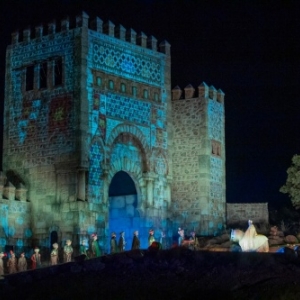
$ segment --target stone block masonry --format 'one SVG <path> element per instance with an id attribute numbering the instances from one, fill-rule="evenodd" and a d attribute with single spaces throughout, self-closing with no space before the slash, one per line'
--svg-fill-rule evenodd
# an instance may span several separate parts
<path id="1" fill-rule="evenodd" d="M 263 223 L 268 224 L 269 220 L 268 203 L 227 203 L 227 223 L 230 227 L 230 224 L 245 223 L 245 226 L 247 226 L 247 222 L 250 218 L 253 222 L 258 223 Z"/>

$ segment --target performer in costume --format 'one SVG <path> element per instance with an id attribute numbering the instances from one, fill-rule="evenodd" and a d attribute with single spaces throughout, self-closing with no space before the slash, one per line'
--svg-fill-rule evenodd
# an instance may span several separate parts
<path id="1" fill-rule="evenodd" d="M 71 240 L 67 240 L 66 243 L 66 245 L 64 247 L 64 263 L 71 262 L 72 258 L 73 249 L 71 245 L 72 244 Z"/>
<path id="2" fill-rule="evenodd" d="M 88 252 L 87 254 L 88 247 L 87 242 L 86 240 L 82 240 L 82 243 L 80 245 L 80 250 L 79 248 L 80 255 L 85 255 L 85 259 L 89 259 Z"/>
<path id="3" fill-rule="evenodd" d="M 141 249 L 140 248 L 140 242 L 138 236 L 138 231 L 135 231 L 134 234 L 132 244 L 131 250 Z"/>
<path id="4" fill-rule="evenodd" d="M 166 235 L 164 231 L 162 229 L 160 233 L 161 234 L 160 239 L 161 248 L 164 249 L 168 248 L 167 247 L 166 242 Z"/>
<path id="5" fill-rule="evenodd" d="M 149 230 L 148 243 L 149 248 L 151 246 L 153 242 L 155 242 L 154 234 L 154 230 L 152 229 Z"/>
<path id="6" fill-rule="evenodd" d="M 17 260 L 15 256 L 15 253 L 12 251 L 10 251 L 10 258 L 9 258 L 7 263 L 8 271 L 9 274 L 17 273 Z"/>
<path id="7" fill-rule="evenodd" d="M 178 241 L 178 246 L 181 246 L 184 240 L 184 230 L 180 228 L 178 228 L 178 232 L 179 236 Z"/>
<path id="8" fill-rule="evenodd" d="M 111 235 L 111 239 L 110 243 L 111 249 L 111 254 L 117 253 L 118 246 L 117 245 L 116 235 L 114 231 Z"/>
<path id="9" fill-rule="evenodd" d="M 0 252 L 0 279 L 4 274 L 4 267 L 3 258 L 5 255 L 3 252 Z"/>
<path id="10" fill-rule="evenodd" d="M 39 253 L 40 249 L 37 247 L 35 247 L 34 250 L 34 252 L 32 256 L 31 257 L 32 265 L 32 269 L 36 269 L 41 267 L 41 254 Z"/>
<path id="11" fill-rule="evenodd" d="M 25 254 L 26 253 L 22 252 L 18 260 L 18 270 L 19 272 L 26 271 L 27 271 L 27 261 L 25 255 Z"/>
<path id="12" fill-rule="evenodd" d="M 198 240 L 194 231 L 192 231 L 191 234 L 191 236 L 189 240 L 189 249 L 193 250 L 197 250 L 199 246 L 199 244 Z"/>
<path id="13" fill-rule="evenodd" d="M 125 233 L 123 230 L 120 234 L 120 236 L 118 246 L 120 252 L 124 252 L 125 250 L 126 241 L 125 240 Z"/>
<path id="14" fill-rule="evenodd" d="M 92 245 L 91 245 L 93 257 L 97 257 L 101 256 L 101 253 L 97 239 L 97 234 L 93 234 L 92 236 L 93 242 L 92 240 Z"/>
<path id="15" fill-rule="evenodd" d="M 51 265 L 57 265 L 58 263 L 58 245 L 59 244 L 55 243 L 51 246 L 53 246 L 53 248 L 50 255 Z"/>

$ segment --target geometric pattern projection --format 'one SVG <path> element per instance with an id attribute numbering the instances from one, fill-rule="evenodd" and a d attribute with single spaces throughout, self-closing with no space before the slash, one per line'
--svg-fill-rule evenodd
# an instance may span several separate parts
<path id="1" fill-rule="evenodd" d="M 140 101 L 135 100 L 127 97 L 115 95 L 116 94 L 107 93 L 106 98 L 106 103 L 103 101 L 100 102 L 100 110 L 103 110 L 102 106 L 106 106 L 106 112 L 107 116 L 109 116 L 122 119 L 127 120 L 131 122 L 145 125 L 150 127 L 151 119 L 151 104 L 146 102 Z"/>
<path id="2" fill-rule="evenodd" d="M 216 199 L 222 199 L 222 185 L 223 163 L 221 158 L 214 157 L 210 157 L 211 172 L 210 187 L 210 194 L 211 198 Z"/>
<path id="3" fill-rule="evenodd" d="M 211 181 L 214 182 L 222 183 L 223 171 L 223 163 L 221 158 L 214 157 L 210 157 L 211 177 Z"/>
<path id="4" fill-rule="evenodd" d="M 158 86 L 161 84 L 161 71 L 160 60 L 154 57 L 149 57 L 145 55 L 141 55 L 136 53 L 129 53 L 124 52 L 124 48 L 122 47 L 99 41 L 99 42 L 93 44 L 93 61 L 97 69 L 101 69 L 105 71 L 110 71 L 117 75 L 121 75 L 125 77 L 133 79 L 137 79 L 140 81 Z"/>
<path id="5" fill-rule="evenodd" d="M 222 141 L 223 123 L 223 119 L 222 119 L 224 111 L 224 106 L 218 102 L 217 101 L 209 100 L 208 107 L 208 134 L 210 139 L 214 139 L 218 141 Z"/>
<path id="6" fill-rule="evenodd" d="M 103 183 L 102 178 L 102 171 L 101 164 L 103 160 L 103 154 L 101 153 L 101 149 L 99 144 L 98 143 L 94 143 L 91 147 L 90 152 L 90 165 L 88 183 L 89 193 L 89 197 L 90 201 L 92 197 L 93 201 L 94 203 L 98 194 L 99 196 L 99 191 L 102 187 Z"/>

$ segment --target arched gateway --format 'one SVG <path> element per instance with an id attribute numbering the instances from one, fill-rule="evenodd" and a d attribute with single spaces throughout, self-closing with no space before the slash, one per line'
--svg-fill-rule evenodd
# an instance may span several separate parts
<path id="1" fill-rule="evenodd" d="M 129 174 L 123 171 L 121 171 L 116 173 L 111 182 L 109 189 L 109 229 L 110 233 L 115 232 L 118 238 L 121 231 L 125 231 L 125 237 L 127 242 L 126 246 L 126 250 L 130 250 L 131 243 L 130 242 L 133 231 L 138 230 L 140 231 L 140 222 L 141 224 L 140 214 L 138 211 L 138 200 L 137 193 L 134 181 L 131 178 Z"/>

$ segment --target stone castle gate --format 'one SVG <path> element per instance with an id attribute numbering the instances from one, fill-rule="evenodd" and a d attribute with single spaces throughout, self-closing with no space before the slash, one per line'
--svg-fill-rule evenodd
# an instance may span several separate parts
<path id="1" fill-rule="evenodd" d="M 21 39 L 18 32 L 13 32 L 11 45 L 7 46 L 4 119 L 3 170 L 0 180 L 0 244 L 21 247 L 31 247 L 35 245 L 49 248 L 52 242 L 56 240 L 63 245 L 67 239 L 71 239 L 76 247 L 85 239 L 89 239 L 92 233 L 98 233 L 100 247 L 108 251 L 111 231 L 125 231 L 130 241 L 133 231 L 139 229 L 143 247 L 147 247 L 148 229 L 153 228 L 158 239 L 162 230 L 169 239 L 176 238 L 178 226 L 185 226 L 187 230 L 195 229 L 198 234 L 213 235 L 221 231 L 225 222 L 225 133 L 224 92 L 202 83 L 198 88 L 198 96 L 190 84 L 182 91 L 178 86 L 171 91 L 171 61 L 170 44 L 164 40 L 158 44 L 155 38 L 109 22 L 104 23 L 99 17 L 91 21 L 86 13 L 82 12 L 76 19 L 72 28 L 68 17 L 62 20 L 58 30 L 55 21 L 49 22 L 46 34 L 42 25 L 24 29 Z M 110 190 L 111 184 L 123 174 L 133 188 L 132 193 L 121 192 L 115 194 Z"/>

